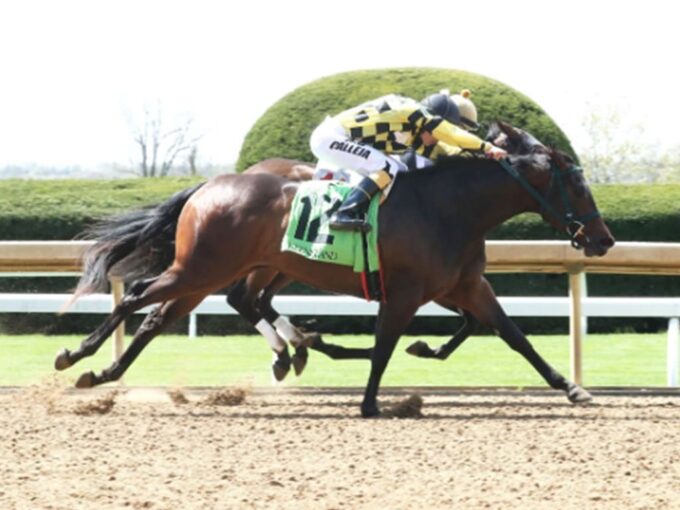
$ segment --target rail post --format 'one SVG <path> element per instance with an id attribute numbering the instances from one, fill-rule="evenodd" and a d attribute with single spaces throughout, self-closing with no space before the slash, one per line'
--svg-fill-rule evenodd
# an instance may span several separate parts
<path id="1" fill-rule="evenodd" d="M 188 336 L 193 339 L 197 336 L 197 315 L 195 312 L 191 312 L 189 316 L 188 332 Z"/>
<path id="2" fill-rule="evenodd" d="M 670 387 L 678 387 L 679 383 L 678 376 L 679 368 L 678 370 L 680 351 L 680 339 L 680 322 L 678 318 L 671 318 L 669 322 L 667 344 L 667 385 Z"/>
<path id="3" fill-rule="evenodd" d="M 125 322 L 122 322 L 115 330 L 113 336 L 114 340 L 113 345 L 113 362 L 118 361 L 122 355 L 124 350 L 124 344 Z M 113 277 L 110 282 L 111 283 L 112 301 L 112 310 L 121 303 L 124 293 L 124 284 L 122 280 Z"/>
<path id="4" fill-rule="evenodd" d="M 569 276 L 570 319 L 569 327 L 570 333 L 570 356 L 571 378 L 574 383 L 582 385 L 582 341 L 585 335 L 584 328 L 582 300 L 585 286 L 585 274 L 582 266 L 578 265 L 567 267 Z"/>

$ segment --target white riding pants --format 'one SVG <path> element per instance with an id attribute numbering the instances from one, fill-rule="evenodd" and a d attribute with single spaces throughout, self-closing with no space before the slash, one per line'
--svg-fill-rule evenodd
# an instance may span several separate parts
<path id="1" fill-rule="evenodd" d="M 408 169 L 402 162 L 369 145 L 360 144 L 351 140 L 348 136 L 343 126 L 334 118 L 328 117 L 312 132 L 310 139 L 310 149 L 319 161 L 334 167 L 354 170 L 365 176 L 380 170 L 387 170 L 393 178 L 400 172 Z"/>

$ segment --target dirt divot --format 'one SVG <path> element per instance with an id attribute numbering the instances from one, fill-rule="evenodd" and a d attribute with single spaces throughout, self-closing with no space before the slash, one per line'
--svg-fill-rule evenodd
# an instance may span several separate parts
<path id="1" fill-rule="evenodd" d="M 218 390 L 208 395 L 201 403 L 202 405 L 211 406 L 235 406 L 243 404 L 246 400 L 247 392 L 245 389 L 239 388 L 229 388 Z"/>
<path id="2" fill-rule="evenodd" d="M 29 387 L 25 390 L 18 393 L 15 398 L 18 405 L 27 406 L 33 406 L 37 404 L 44 407 L 49 414 L 55 414 L 60 410 L 67 387 L 66 383 L 56 374 L 46 378 L 38 384 Z"/>
<path id="3" fill-rule="evenodd" d="M 191 403 L 184 393 L 181 388 L 175 388 L 167 391 L 168 396 L 173 403 L 174 404 L 179 406 Z"/>
<path id="4" fill-rule="evenodd" d="M 108 414 L 113 408 L 115 404 L 118 393 L 119 392 L 113 391 L 94 400 L 82 401 L 76 404 L 73 409 L 73 413 L 79 415 L 93 415 L 100 414 L 98 415 Z"/>
<path id="5" fill-rule="evenodd" d="M 402 401 L 386 409 L 383 413 L 383 417 L 388 418 L 422 418 L 423 416 L 422 410 L 423 400 L 419 394 L 412 394 Z"/>

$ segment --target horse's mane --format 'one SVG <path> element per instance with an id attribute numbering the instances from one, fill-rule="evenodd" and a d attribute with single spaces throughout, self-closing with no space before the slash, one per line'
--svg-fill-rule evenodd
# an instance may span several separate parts
<path id="1" fill-rule="evenodd" d="M 467 188 L 470 184 L 479 183 L 487 186 L 496 181 L 507 178 L 509 175 L 499 162 L 492 159 L 480 157 L 468 157 L 457 155 L 440 157 L 431 167 L 401 173 L 399 179 L 405 185 L 418 187 L 438 176 L 445 176 L 447 187 L 462 188 Z M 545 158 L 545 155 L 510 155 L 509 160 L 512 167 L 516 169 L 518 173 L 526 175 L 531 172 L 541 169 L 542 165 L 538 158 Z"/>
<path id="2" fill-rule="evenodd" d="M 443 173 L 450 174 L 450 178 L 457 180 L 469 181 L 473 175 L 482 172 L 487 175 L 495 169 L 501 169 L 499 163 L 491 159 L 474 157 L 468 157 L 456 155 L 442 157 L 437 159 L 432 166 L 425 168 L 402 173 L 399 178 L 405 181 L 413 181 L 428 180 L 433 177 Z"/>

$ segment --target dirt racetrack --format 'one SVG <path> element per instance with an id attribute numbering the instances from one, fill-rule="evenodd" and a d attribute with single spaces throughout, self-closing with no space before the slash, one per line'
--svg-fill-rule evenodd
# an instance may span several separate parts
<path id="1" fill-rule="evenodd" d="M 163 390 L 132 390 L 111 394 L 111 389 L 65 394 L 51 386 L 0 392 L 0 509 L 150 508 L 154 509 L 231 508 L 295 509 L 510 508 L 590 508 L 663 509 L 680 507 L 680 394 L 651 396 L 596 394 L 595 405 L 572 407 L 561 394 L 546 392 L 422 390 L 423 418 L 363 420 L 357 417 L 361 392 L 345 391 L 277 389 L 245 392 L 202 390 L 167 392 Z M 384 407 L 404 399 L 406 393 L 385 391 L 381 400 Z"/>

